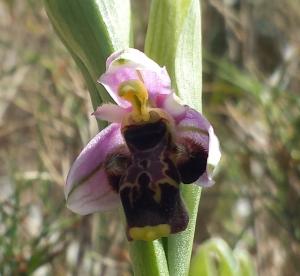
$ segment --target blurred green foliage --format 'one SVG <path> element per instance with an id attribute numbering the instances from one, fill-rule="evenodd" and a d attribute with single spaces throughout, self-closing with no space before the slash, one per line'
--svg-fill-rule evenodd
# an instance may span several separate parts
<path id="1" fill-rule="evenodd" d="M 203 243 L 197 250 L 195 255 L 192 259 L 189 276 L 218 276 L 216 275 L 224 276 L 255 276 L 256 274 L 254 266 L 250 256 L 246 251 L 237 248 L 233 252 L 225 241 L 220 238 L 211 238 Z"/>
<path id="2" fill-rule="evenodd" d="M 202 28 L 204 52 L 203 112 L 212 122 L 221 141 L 223 156 L 216 178 L 216 184 L 213 188 L 203 191 L 199 211 L 195 247 L 215 235 L 222 237 L 231 248 L 243 248 L 249 252 L 260 275 L 297 275 L 299 269 L 300 247 L 300 184 L 300 159 L 299 140 L 300 136 L 299 95 L 299 44 L 300 6 L 298 1 L 290 0 L 230 1 L 208 0 L 202 2 Z M 97 125 L 90 117 L 92 109 L 86 88 L 77 68 L 51 28 L 40 1 L 35 0 L 17 1 L 0 1 L 0 7 L 0 134 L 0 183 L 1 187 L 0 204 L 0 275 L 24 275 L 33 273 L 40 275 L 131 275 L 127 251 L 122 228 L 114 213 L 84 217 L 78 217 L 64 208 L 63 186 L 65 177 L 72 162 L 82 147 L 97 131 Z M 149 1 L 133 1 L 133 19 L 137 43 L 142 50 L 146 26 Z"/>
<path id="3" fill-rule="evenodd" d="M 299 208 L 300 204 L 300 163 L 298 142 L 300 137 L 299 120 L 299 97 L 300 81 L 296 73 L 300 67 L 297 26 L 300 22 L 300 5 L 293 1 L 230 1 L 226 4 L 211 0 L 209 5 L 204 5 L 204 40 L 205 47 L 204 62 L 204 111 L 213 122 L 221 141 L 223 152 L 223 159 L 216 179 L 218 184 L 212 189 L 203 194 L 199 217 L 199 225 L 209 225 L 199 235 L 200 239 L 208 238 L 212 233 L 219 233 L 233 248 L 237 243 L 246 246 L 256 257 L 256 265 L 260 275 L 296 275 L 299 270 L 300 236 Z M 213 199 L 218 205 L 211 203 Z M 200 218 L 206 215 L 206 220 Z"/>

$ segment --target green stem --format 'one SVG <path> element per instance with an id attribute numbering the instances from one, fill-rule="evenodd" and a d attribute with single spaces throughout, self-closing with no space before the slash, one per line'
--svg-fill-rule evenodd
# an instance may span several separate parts
<path id="1" fill-rule="evenodd" d="M 166 66 L 171 78 L 173 87 L 179 96 L 189 105 L 201 112 L 201 96 L 202 82 L 201 75 L 202 71 L 201 56 L 201 38 L 200 5 L 198 0 L 153 0 L 152 2 L 148 30 L 146 39 L 145 52 L 152 58 L 160 64 Z M 166 252 L 169 271 L 170 275 L 179 276 L 187 275 L 189 270 L 191 254 L 201 189 L 193 185 L 181 185 L 181 193 L 189 211 L 190 221 L 187 229 L 183 232 L 169 237 L 163 242 Z"/>
<path id="2" fill-rule="evenodd" d="M 136 241 L 130 242 L 130 249 L 129 249 L 132 260 L 133 265 L 134 275 L 141 276 L 168 276 L 169 274 L 168 269 L 167 262 L 164 249 L 161 243 L 162 242 L 158 240 L 152 241 L 154 242 Z"/>

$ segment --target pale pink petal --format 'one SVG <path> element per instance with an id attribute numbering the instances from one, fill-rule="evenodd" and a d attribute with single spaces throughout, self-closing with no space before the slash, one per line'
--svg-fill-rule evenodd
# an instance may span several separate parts
<path id="1" fill-rule="evenodd" d="M 164 110 L 173 117 L 174 121 L 178 123 L 186 117 L 186 112 L 188 111 L 189 107 L 184 105 L 180 103 L 180 99 L 174 93 L 166 96 L 161 95 L 157 97 L 156 104 L 158 107 L 163 109 Z"/>
<path id="2" fill-rule="evenodd" d="M 165 67 L 161 68 L 160 66 L 156 71 L 152 71 L 152 69 L 148 68 L 141 69 L 140 71 L 144 82 L 149 94 L 149 98 L 153 100 L 158 96 L 156 95 L 168 95 L 172 93 L 171 87 L 171 83 L 170 78 Z"/>
<path id="3" fill-rule="evenodd" d="M 86 214 L 98 211 L 110 209 L 118 205 L 118 200 L 119 196 L 115 193 L 109 184 L 105 174 L 103 165 L 107 156 L 120 146 L 125 144 L 120 131 L 120 124 L 114 123 L 104 129 L 92 139 L 79 155 L 73 164 L 68 175 L 65 187 L 65 196 L 67 200 L 67 205 L 71 210 L 80 214 Z"/>
<path id="4" fill-rule="evenodd" d="M 158 71 L 162 68 L 161 67 L 151 59 L 147 57 L 144 53 L 136 49 L 132 48 L 128 48 L 116 52 L 111 55 L 107 60 L 106 65 L 106 70 L 110 70 L 116 67 L 118 67 L 123 65 L 127 67 L 131 67 L 130 66 L 139 70 L 142 69 L 148 69 L 152 71 Z"/>
<path id="5" fill-rule="evenodd" d="M 71 192 L 67 198 L 67 207 L 72 211 L 81 215 L 85 215 L 90 214 L 95 212 L 104 211 L 110 210 L 118 206 L 120 202 L 119 194 L 112 190 L 108 183 L 107 177 L 103 169 L 100 169 L 90 176 L 88 180 L 79 185 Z"/>
<path id="6" fill-rule="evenodd" d="M 123 67 L 119 69 L 108 70 L 100 77 L 101 78 L 97 81 L 102 84 L 108 92 L 114 101 L 120 106 L 124 108 L 127 108 L 131 106 L 131 105 L 132 104 L 118 96 L 118 89 L 121 83 L 125 81 L 131 80 L 138 79 L 138 77 L 135 71 L 130 68 L 124 68 Z"/>
<path id="7" fill-rule="evenodd" d="M 121 123 L 125 116 L 130 112 L 130 108 L 128 108 L 126 109 L 122 107 L 111 103 L 106 103 L 108 104 L 102 104 L 102 105 L 98 107 L 96 111 L 92 113 L 97 119 L 99 119 L 110 122 Z"/>
<path id="8" fill-rule="evenodd" d="M 171 82 L 165 67 L 161 67 L 143 53 L 135 49 L 129 48 L 113 54 L 108 58 L 106 66 L 106 72 L 102 75 L 98 81 L 100 83 L 104 86 L 110 95 L 118 105 L 126 108 L 131 105 L 131 104 L 118 96 L 118 88 L 122 82 L 130 80 L 139 80 L 143 81 L 149 94 L 150 101 L 156 108 L 156 99 L 158 95 L 167 95 L 172 93 L 171 88 Z"/>

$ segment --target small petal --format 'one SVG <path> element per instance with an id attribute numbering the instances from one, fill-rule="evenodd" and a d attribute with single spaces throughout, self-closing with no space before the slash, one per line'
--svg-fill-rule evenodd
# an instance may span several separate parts
<path id="1" fill-rule="evenodd" d="M 135 49 L 128 48 L 130 49 L 123 50 L 113 54 L 108 58 L 106 66 L 106 72 L 102 75 L 98 81 L 100 83 L 104 86 L 116 103 L 121 106 L 127 108 L 131 104 L 118 96 L 118 91 L 119 86 L 122 82 L 130 80 L 141 80 L 145 85 L 149 94 L 150 102 L 155 105 L 158 95 L 167 95 L 172 93 L 171 88 L 171 82 L 165 67 L 161 67 L 143 53 Z"/>
<path id="2" fill-rule="evenodd" d="M 157 102 L 156 105 L 161 108 L 165 110 L 166 112 L 172 116 L 175 121 L 175 122 L 179 122 L 183 119 L 184 119 L 186 115 L 186 112 L 188 109 L 189 108 L 181 103 L 179 98 L 176 94 L 172 93 L 174 94 L 170 94 L 164 97 L 162 96 L 159 97 L 161 98 L 157 98 Z"/>
<path id="3" fill-rule="evenodd" d="M 92 113 L 97 119 L 100 119 L 105 121 L 117 123 L 121 123 L 124 118 L 130 111 L 130 108 L 126 109 L 122 107 L 111 103 L 106 103 L 108 104 L 104 104 L 98 107 L 96 111 Z"/>
<path id="4" fill-rule="evenodd" d="M 187 184 L 196 181 L 201 186 L 210 186 L 214 184 L 212 177 L 213 168 L 217 165 L 220 159 L 221 155 L 219 146 L 219 142 L 214 132 L 212 127 L 205 117 L 204 117 L 194 109 L 187 107 L 185 117 L 178 122 L 177 127 L 177 142 L 183 153 L 181 157 L 178 158 L 178 169 L 181 175 L 182 181 Z"/>
<path id="5" fill-rule="evenodd" d="M 68 175 L 65 190 L 65 194 L 67 201 L 67 206 L 73 211 L 80 214 L 87 214 L 99 211 L 107 210 L 117 206 L 119 201 L 119 197 L 117 193 L 115 193 L 110 185 L 109 185 L 107 177 L 104 171 L 104 164 L 106 157 L 116 149 L 123 145 L 124 141 L 120 131 L 120 124 L 113 123 L 107 127 L 94 137 L 82 151 L 73 164 Z"/>

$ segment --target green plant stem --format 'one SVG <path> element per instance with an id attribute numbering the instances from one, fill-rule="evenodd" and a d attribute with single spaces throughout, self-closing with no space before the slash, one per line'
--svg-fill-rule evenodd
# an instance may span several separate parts
<path id="1" fill-rule="evenodd" d="M 166 257 L 165 252 L 160 240 L 156 240 L 152 242 L 138 241 L 130 242 L 130 254 L 132 258 L 133 267 L 134 275 L 139 276 L 167 276 L 169 275 Z"/>
<path id="2" fill-rule="evenodd" d="M 153 0 L 152 2 L 145 48 L 145 52 L 152 58 L 162 66 L 166 66 L 171 78 L 173 88 L 180 97 L 189 105 L 201 112 L 201 91 L 202 87 L 201 38 L 200 6 L 198 0 Z M 166 252 L 170 276 L 183 276 L 188 274 L 192 247 L 201 189 L 193 185 L 181 185 L 181 193 L 189 211 L 190 221 L 187 229 L 183 232 L 176 235 L 172 235 L 163 242 Z"/>

